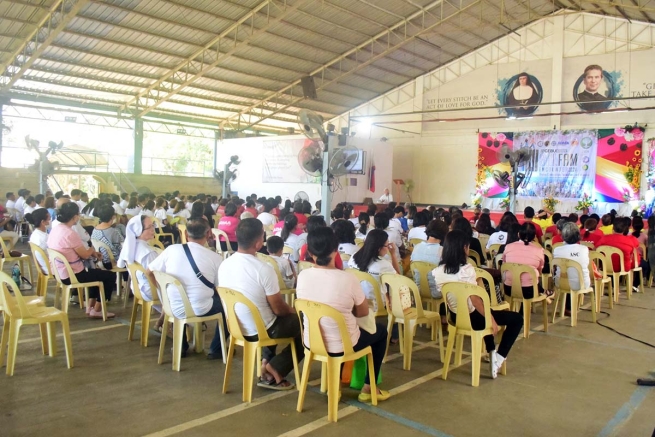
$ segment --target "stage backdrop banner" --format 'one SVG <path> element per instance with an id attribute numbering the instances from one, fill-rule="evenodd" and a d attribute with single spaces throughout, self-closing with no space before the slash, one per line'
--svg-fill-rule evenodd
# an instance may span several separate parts
<path id="1" fill-rule="evenodd" d="M 596 162 L 597 172 L 595 181 L 596 195 L 595 200 L 602 202 L 623 202 L 639 199 L 642 161 L 642 149 L 644 134 L 644 129 L 637 127 L 629 128 L 603 129 L 599 130 L 598 152 Z"/>
<path id="2" fill-rule="evenodd" d="M 531 197 L 539 200 L 551 196 L 559 200 L 578 199 L 585 193 L 591 196 L 594 188 L 596 157 L 598 138 L 596 130 L 574 130 L 564 131 L 519 132 L 514 134 L 514 150 L 523 149 L 532 150 L 533 156 L 532 163 L 522 163 L 519 167 L 519 172 L 526 173 L 526 181 L 525 186 L 520 186 L 517 193 L 517 197 Z"/>
<path id="3" fill-rule="evenodd" d="M 509 164 L 501 163 L 499 152 L 504 145 L 513 149 L 513 133 L 509 132 L 502 132 L 494 133 L 488 132 L 478 133 L 478 170 L 476 180 L 476 196 L 491 198 L 504 198 L 508 196 L 509 190 L 508 185 L 502 181 L 502 174 L 511 172 L 511 168 Z"/>
<path id="4" fill-rule="evenodd" d="M 312 141 L 308 139 L 285 139 L 279 140 L 264 141 L 263 148 L 262 183 L 320 183 L 320 177 L 313 177 L 307 174 L 300 166 L 298 162 L 298 155 L 301 149 L 311 143 Z"/>

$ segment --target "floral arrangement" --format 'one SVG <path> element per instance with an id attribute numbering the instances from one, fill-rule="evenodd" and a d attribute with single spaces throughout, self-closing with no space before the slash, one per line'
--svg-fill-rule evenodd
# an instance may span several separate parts
<path id="1" fill-rule="evenodd" d="M 626 162 L 626 166 L 627 168 L 624 174 L 626 180 L 632 189 L 634 193 L 638 193 L 640 189 L 641 174 L 642 172 L 640 167 L 630 165 L 629 162 Z"/>
<path id="2" fill-rule="evenodd" d="M 576 209 L 580 211 L 587 209 L 589 209 L 593 206 L 594 202 L 591 198 L 587 193 L 584 193 L 583 196 L 576 206 Z"/>
<path id="3" fill-rule="evenodd" d="M 553 212 L 555 209 L 555 207 L 560 201 L 556 199 L 551 195 L 545 198 L 544 197 L 543 203 L 546 209 L 549 211 Z"/>
<path id="4" fill-rule="evenodd" d="M 622 196 L 625 204 L 629 202 L 633 199 L 633 195 L 631 191 L 627 188 L 625 188 L 624 187 Z"/>
<path id="5" fill-rule="evenodd" d="M 477 191 L 476 193 L 472 195 L 471 200 L 473 206 L 477 208 L 477 207 L 481 207 L 482 201 L 482 195 L 480 191 Z"/>
<path id="6" fill-rule="evenodd" d="M 633 127 L 629 126 L 624 127 L 619 127 L 614 130 L 615 135 L 622 137 L 627 141 L 639 141 L 643 140 L 644 136 L 644 128 L 636 126 Z"/>
<path id="7" fill-rule="evenodd" d="M 504 198 L 503 198 L 500 203 L 499 205 L 501 209 L 507 209 L 510 205 L 510 197 L 508 196 Z"/>
<path id="8" fill-rule="evenodd" d="M 647 209 L 647 205 L 645 201 L 646 200 L 641 200 L 634 206 L 633 210 L 636 211 L 637 211 L 638 215 L 643 217 L 645 214 Z"/>

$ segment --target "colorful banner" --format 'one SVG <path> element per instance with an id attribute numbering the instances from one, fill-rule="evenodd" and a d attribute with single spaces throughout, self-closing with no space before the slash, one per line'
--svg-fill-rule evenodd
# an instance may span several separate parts
<path id="1" fill-rule="evenodd" d="M 518 170 L 526 175 L 524 182 L 518 188 L 517 197 L 533 197 L 541 199 L 548 197 L 553 197 L 559 200 L 580 198 L 584 193 L 591 194 L 593 190 L 595 175 L 595 160 L 597 145 L 597 132 L 593 130 L 522 132 L 514 134 L 514 150 L 528 150 L 532 159 L 520 164 Z"/>
<path id="2" fill-rule="evenodd" d="M 644 133 L 643 128 L 628 128 L 604 129 L 598 130 L 599 135 L 595 185 L 596 193 L 596 200 L 604 202 L 622 202 L 639 199 L 642 162 L 642 149 Z"/>
<path id="3" fill-rule="evenodd" d="M 487 132 L 478 134 L 478 171 L 476 179 L 476 196 L 481 196 L 491 198 L 503 198 L 508 196 L 509 192 L 509 175 L 511 172 L 511 168 L 509 164 L 501 162 L 501 158 L 500 154 L 503 147 L 513 148 L 513 133 L 492 133 Z"/>

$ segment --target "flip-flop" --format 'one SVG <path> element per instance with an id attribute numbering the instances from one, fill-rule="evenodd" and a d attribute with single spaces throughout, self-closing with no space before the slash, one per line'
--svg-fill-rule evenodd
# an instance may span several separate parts
<path id="1" fill-rule="evenodd" d="M 270 380 L 260 380 L 257 385 L 259 387 L 271 390 L 282 391 L 292 390 L 295 386 L 295 384 L 288 382 L 285 378 L 278 383 L 276 383 L 275 379 Z"/>

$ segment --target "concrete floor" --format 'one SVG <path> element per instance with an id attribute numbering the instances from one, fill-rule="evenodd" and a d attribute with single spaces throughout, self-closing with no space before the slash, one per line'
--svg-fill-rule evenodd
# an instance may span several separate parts
<path id="1" fill-rule="evenodd" d="M 67 371 L 62 338 L 58 338 L 59 353 L 54 359 L 41 354 L 37 327 L 22 328 L 14 378 L 0 375 L 0 436 L 163 436 L 172 435 L 195 436 L 217 435 L 298 436 L 309 434 L 319 436 L 367 435 L 382 434 L 398 437 L 425 434 L 439 436 L 651 436 L 655 427 L 655 388 L 638 387 L 634 381 L 640 377 L 655 377 L 655 350 L 590 322 L 591 313 L 582 311 L 577 328 L 570 327 L 568 317 L 550 326 L 548 334 L 536 331 L 526 340 L 520 339 L 511 351 L 507 375 L 490 380 L 487 365 L 483 365 L 479 388 L 470 387 L 470 362 L 451 371 L 446 382 L 441 379 L 442 365 L 425 329 L 418 329 L 411 371 L 402 371 L 402 360 L 397 347 L 390 349 L 391 358 L 383 367 L 383 388 L 391 390 L 394 396 L 377 407 L 358 403 L 356 391 L 344 387 L 337 424 L 327 424 L 327 402 L 314 386 L 307 394 L 304 413 L 296 413 L 297 392 L 272 392 L 255 387 L 252 404 L 241 404 L 241 353 L 237 354 L 228 394 L 221 394 L 224 365 L 195 354 L 183 360 L 181 373 L 171 371 L 170 338 L 164 364 L 156 365 L 160 336 L 151 330 L 149 348 L 140 348 L 138 340 L 127 342 L 129 312 L 115 296 L 109 307 L 118 317 L 108 322 L 87 319 L 78 307 L 71 307 L 70 316 L 75 367 Z M 619 306 L 598 318 L 600 322 L 648 343 L 655 343 L 655 289 L 647 289 L 646 295 L 634 295 L 630 302 L 623 295 Z M 532 330 L 541 329 L 541 316 L 533 314 Z M 318 363 L 312 367 L 312 379 L 320 378 Z M 25 244 L 17 248 L 28 254 Z"/>

